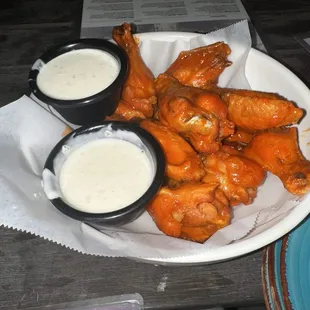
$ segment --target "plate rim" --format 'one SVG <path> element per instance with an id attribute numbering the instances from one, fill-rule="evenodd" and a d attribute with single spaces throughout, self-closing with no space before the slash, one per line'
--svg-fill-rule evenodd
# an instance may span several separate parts
<path id="1" fill-rule="evenodd" d="M 303 265 L 301 261 L 302 258 L 308 258 L 308 256 L 303 256 L 303 245 L 307 243 L 307 237 L 310 231 L 310 216 L 304 220 L 290 233 L 284 237 L 286 241 L 282 251 L 283 256 L 282 267 L 283 265 L 283 270 L 284 294 L 286 299 L 288 310 L 299 309 L 308 309 L 307 305 L 309 304 L 302 293 L 303 289 L 301 272 L 301 268 Z M 299 272 L 297 272 L 298 282 L 301 288 L 301 292 L 297 287 L 297 284 L 291 276 L 295 273 L 291 262 L 298 259 L 298 266 Z M 301 247 L 298 248 L 298 254 L 294 250 L 294 246 L 296 247 L 301 240 Z M 296 291 L 301 295 L 296 296 Z M 292 264 L 295 266 L 297 264 Z"/>
<path id="2" fill-rule="evenodd" d="M 266 309 L 269 310 L 273 310 L 275 309 L 275 305 L 273 300 L 271 297 L 272 294 L 270 285 L 269 276 L 269 264 L 270 252 L 273 250 L 272 245 L 265 248 L 262 255 L 261 274 L 262 281 L 263 295 Z"/>
<path id="3" fill-rule="evenodd" d="M 285 305 L 288 309 L 288 310 L 292 310 L 292 304 L 289 297 L 288 284 L 287 276 L 286 274 L 287 264 L 286 260 L 288 247 L 289 239 L 289 235 L 291 234 L 287 234 L 282 240 L 281 250 L 280 255 L 280 271 L 281 269 L 280 275 L 280 279 L 282 287 L 283 297 L 283 298 Z"/>
<path id="4" fill-rule="evenodd" d="M 203 253 L 198 253 L 197 255 L 181 256 L 169 258 L 132 258 L 141 261 L 163 264 L 177 264 L 182 265 L 193 264 L 214 263 L 229 260 L 247 254 L 251 253 L 279 239 L 289 232 L 305 219 L 310 211 L 310 203 L 307 208 L 307 198 L 295 208 L 281 221 L 274 226 L 259 234 L 250 239 L 246 239 L 237 243 L 226 245 L 220 248 L 211 249 Z M 285 71 L 296 83 L 301 92 L 307 92 L 310 98 L 310 90 L 296 75 L 281 63 L 266 54 L 251 47 L 248 57 L 261 57 L 279 67 L 281 71 Z M 164 37 L 171 40 L 184 37 L 189 39 L 202 34 L 187 32 L 161 31 L 163 32 L 151 32 L 134 34 L 136 37 L 141 40 L 150 38 L 155 39 L 157 38 L 163 40 Z"/>

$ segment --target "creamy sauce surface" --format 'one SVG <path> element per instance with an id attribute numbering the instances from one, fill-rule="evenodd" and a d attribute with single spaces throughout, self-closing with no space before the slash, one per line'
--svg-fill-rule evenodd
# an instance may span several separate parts
<path id="1" fill-rule="evenodd" d="M 70 100 L 86 98 L 100 92 L 112 84 L 117 77 L 120 71 L 120 67 L 118 62 L 110 53 L 95 49 L 82 49 L 80 50 L 76 50 L 65 53 L 53 59 L 44 65 L 38 74 L 37 81 L 38 88 L 46 95 L 52 98 L 62 100 Z"/>
<path id="2" fill-rule="evenodd" d="M 149 159 L 144 150 L 132 143 L 121 139 L 106 138 L 92 141 L 85 144 L 72 151 L 62 166 L 59 176 L 59 183 L 61 194 L 66 202 L 74 208 L 78 210 L 90 213 L 103 213 L 115 211 L 123 208 L 129 205 L 141 197 L 148 190 L 153 178 L 152 166 Z"/>

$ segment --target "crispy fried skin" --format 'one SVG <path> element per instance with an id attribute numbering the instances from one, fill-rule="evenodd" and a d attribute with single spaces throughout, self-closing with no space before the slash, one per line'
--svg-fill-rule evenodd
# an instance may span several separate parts
<path id="1" fill-rule="evenodd" d="M 257 194 L 257 187 L 262 184 L 265 177 L 265 171 L 255 162 L 243 156 L 242 153 L 229 146 L 223 146 L 220 151 L 206 156 L 204 162 L 206 174 L 202 181 L 208 183 L 212 183 L 219 182 L 219 189 L 221 189 L 229 200 L 232 206 L 242 203 L 246 205 L 252 203 Z"/>
<path id="2" fill-rule="evenodd" d="M 186 51 L 181 52 L 173 64 L 167 69 L 165 73 L 173 75 L 176 78 L 184 85 L 192 86 L 201 88 L 211 84 L 217 84 L 218 78 L 225 68 L 231 65 L 231 61 L 226 60 L 231 51 L 228 45 L 222 42 L 218 42 L 210 45 Z"/>
<path id="3" fill-rule="evenodd" d="M 251 132 L 259 131 L 279 127 L 285 126 L 297 123 L 300 120 L 304 113 L 302 109 L 295 107 L 293 103 L 289 101 L 281 99 L 277 99 L 262 97 L 253 97 L 234 94 L 233 93 L 228 95 L 222 96 L 222 97 L 228 106 L 228 118 L 240 128 L 246 131 Z"/>
<path id="4" fill-rule="evenodd" d="M 286 99 L 281 96 L 275 93 L 266 92 L 250 90 L 242 89 L 223 88 L 211 85 L 208 89 L 216 93 L 221 96 L 227 97 L 231 95 L 232 94 L 239 95 L 245 97 L 259 98 L 278 99 Z"/>
<path id="5" fill-rule="evenodd" d="M 291 193 L 297 195 L 303 195 L 310 191 L 310 162 L 304 158 L 298 147 L 298 143 L 297 128 L 290 128 L 282 131 L 268 132 L 261 133 L 255 136 L 251 143 L 244 149 L 244 155 L 257 162 L 260 166 L 274 174 L 280 178 L 285 188 Z"/>
<path id="6" fill-rule="evenodd" d="M 231 211 L 229 207 L 228 202 L 222 194 L 217 192 L 217 184 L 189 183 L 185 183 L 176 189 L 171 189 L 164 187 L 160 190 L 148 207 L 148 211 L 158 227 L 161 231 L 170 236 L 199 242 L 203 242 L 206 240 L 219 229 L 229 225 L 231 218 Z"/>
<path id="7" fill-rule="evenodd" d="M 205 175 L 202 162 L 199 156 L 187 142 L 175 132 L 163 125 L 158 122 L 154 121 L 145 120 L 140 123 L 140 126 L 148 131 L 152 135 L 153 135 L 160 144 L 165 154 L 166 160 L 166 175 L 174 180 L 179 181 L 198 181 Z"/>
<path id="8" fill-rule="evenodd" d="M 227 109 L 222 101 L 216 94 L 196 88 L 181 85 L 176 79 L 169 75 L 165 74 L 161 74 L 155 81 L 156 90 L 158 95 L 158 107 L 159 105 L 158 115 L 159 119 L 164 125 L 169 126 L 190 140 L 191 143 L 196 150 L 203 153 L 211 153 L 220 149 L 220 140 L 234 132 L 234 124 L 226 119 Z"/>
<path id="9" fill-rule="evenodd" d="M 152 73 L 143 61 L 140 55 L 138 45 L 131 33 L 131 26 L 125 22 L 123 25 L 115 27 L 113 30 L 112 35 L 117 44 L 124 49 L 128 56 L 129 62 L 129 71 L 128 76 L 123 88 L 122 97 L 129 107 L 143 113 L 145 117 L 152 117 L 157 99 L 155 95 L 154 78 Z"/>

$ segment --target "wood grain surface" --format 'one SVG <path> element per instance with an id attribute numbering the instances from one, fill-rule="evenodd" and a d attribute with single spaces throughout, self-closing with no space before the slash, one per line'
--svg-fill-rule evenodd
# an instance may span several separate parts
<path id="1" fill-rule="evenodd" d="M 106 296 L 124 293 L 138 293 L 143 296 L 147 309 L 199 309 L 204 307 L 222 304 L 229 305 L 249 305 L 262 303 L 263 297 L 261 288 L 260 271 L 261 253 L 257 252 L 246 257 L 214 265 L 179 267 L 156 266 L 127 259 L 121 259 L 87 256 L 35 237 L 29 234 L 20 233 L 0 227 L 1 240 L 0 253 L 0 301 L 1 309 L 28 309 L 28 307 L 47 305 Z"/>
<path id="2" fill-rule="evenodd" d="M 83 255 L 31 235 L 1 227 L 0 260 L 0 309 L 43 309 L 49 305 L 127 293 L 139 293 L 144 298 L 146 309 L 203 309 L 213 306 L 251 306 L 264 304 L 260 272 L 261 264 L 261 251 L 234 260 L 213 265 L 180 267 L 155 266 L 126 259 L 95 257 Z M 37 57 L 46 49 L 58 43 L 79 37 L 82 0 L 16 0 L 0 2 L 0 107 L 16 99 L 28 91 L 27 78 L 30 66 Z M 298 42 L 296 38 L 310 29 L 310 2 L 306 0 L 302 1 L 290 0 L 277 1 L 263 0 L 245 0 L 244 4 L 269 53 L 297 74 L 306 84 L 310 85 L 310 55 Z"/>

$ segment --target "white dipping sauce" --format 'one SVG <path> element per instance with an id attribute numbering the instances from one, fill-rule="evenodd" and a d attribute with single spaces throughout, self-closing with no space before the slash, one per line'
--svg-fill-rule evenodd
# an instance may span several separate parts
<path id="1" fill-rule="evenodd" d="M 120 71 L 120 66 L 117 60 L 109 53 L 95 49 L 81 49 L 79 50 L 70 51 L 53 59 L 44 65 L 37 76 L 37 84 L 42 93 L 52 98 L 62 100 L 70 100 L 86 98 L 100 92 L 112 84 L 117 77 Z"/>
<path id="2" fill-rule="evenodd" d="M 59 180 L 60 190 L 65 201 L 74 208 L 78 210 L 90 213 L 103 213 L 115 211 L 127 206 L 139 199 L 148 189 L 153 179 L 152 166 L 146 153 L 137 146 L 130 142 L 118 139 L 108 138 L 91 141 L 73 150 L 64 163 L 60 171 Z"/>

